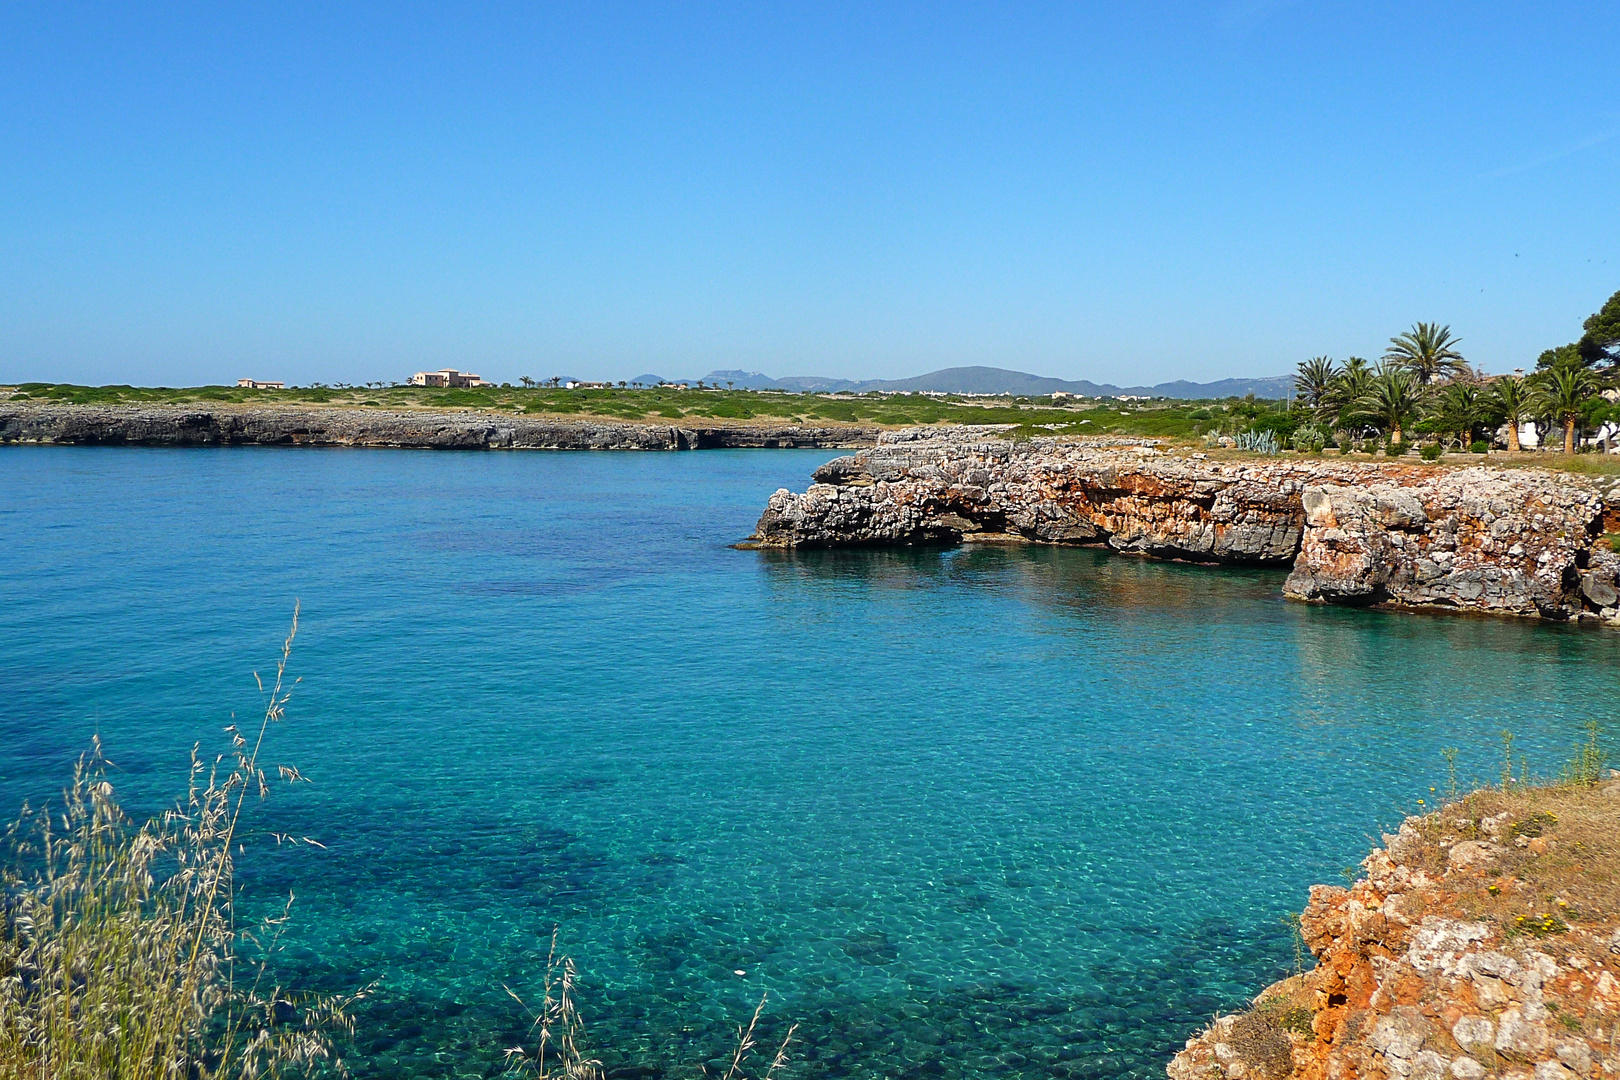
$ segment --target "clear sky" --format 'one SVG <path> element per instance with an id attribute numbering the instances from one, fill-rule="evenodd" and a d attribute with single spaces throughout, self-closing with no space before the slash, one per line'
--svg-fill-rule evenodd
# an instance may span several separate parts
<path id="1" fill-rule="evenodd" d="M 1386 338 L 1419 319 L 1451 323 L 1469 358 L 1496 372 L 1531 364 L 1541 348 L 1569 341 L 1620 282 L 1620 85 L 1613 68 L 1620 4 L 1040 3 L 588 4 L 28 4 L 0 1 L 0 379 L 187 384 L 249 376 L 301 382 L 401 379 L 421 367 L 457 366 L 494 378 L 696 376 L 718 367 L 870 379 L 971 363 L 1120 383 L 1280 374 L 1312 354 L 1379 356 Z"/>

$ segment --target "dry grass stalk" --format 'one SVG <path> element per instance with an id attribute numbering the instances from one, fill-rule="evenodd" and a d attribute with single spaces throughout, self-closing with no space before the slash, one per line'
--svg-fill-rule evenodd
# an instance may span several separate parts
<path id="1" fill-rule="evenodd" d="M 333 1059 L 328 1032 L 350 1030 L 346 999 L 297 995 L 266 981 L 287 912 L 244 932 L 236 928 L 233 852 L 248 791 L 268 795 L 269 783 L 259 760 L 269 727 L 283 719 L 290 692 L 284 677 L 298 623 L 296 609 L 271 688 L 265 690 L 266 710 L 252 744 L 232 725 L 230 752 L 205 764 L 194 747 L 186 801 L 142 825 L 127 819 L 115 797 L 98 739 L 78 764 L 60 809 L 25 810 L 5 836 L 21 865 L 5 873 L 0 918 L 0 1080 L 250 1080 L 283 1076 Z M 296 769 L 282 768 L 283 779 L 302 780 Z"/>
<path id="2" fill-rule="evenodd" d="M 585 1056 L 583 1048 L 585 1037 L 583 1021 L 574 1003 L 576 970 L 571 958 L 557 954 L 557 933 L 554 929 L 546 965 L 540 1010 L 531 1014 L 531 1036 L 536 1036 L 534 1048 L 518 1045 L 505 1050 L 509 1075 L 546 1080 L 602 1080 L 602 1062 Z M 755 1033 L 767 999 L 763 994 L 747 1026 L 739 1029 L 738 1040 L 722 1080 L 748 1080 L 744 1067 L 756 1047 Z M 798 1030 L 797 1023 L 790 1028 L 760 1080 L 776 1080 L 789 1062 L 788 1048 Z M 506 992 L 526 1010 L 531 1008 L 507 985 Z"/>
<path id="3" fill-rule="evenodd" d="M 583 1052 L 584 1026 L 573 999 L 576 979 L 576 970 L 571 958 L 557 954 L 557 933 L 554 929 L 543 980 L 543 995 L 540 1010 L 532 1014 L 531 1034 L 539 1032 L 533 1051 L 521 1045 L 506 1049 L 505 1054 L 510 1074 L 567 1080 L 600 1080 L 600 1062 L 585 1057 Z M 529 1006 L 508 986 L 505 991 L 528 1012 Z"/>
<path id="4" fill-rule="evenodd" d="M 733 1054 L 733 1058 L 722 1080 L 747 1080 L 742 1067 L 757 1044 L 754 1036 L 757 1025 L 767 1000 L 763 994 L 746 1028 L 739 1028 L 739 1038 Z M 772 1080 L 787 1063 L 787 1049 L 797 1030 L 797 1023 L 789 1029 L 764 1076 L 764 1080 Z"/>

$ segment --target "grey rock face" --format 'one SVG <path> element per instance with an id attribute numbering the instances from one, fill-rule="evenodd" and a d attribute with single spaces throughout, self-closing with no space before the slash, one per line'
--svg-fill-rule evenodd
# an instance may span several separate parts
<path id="1" fill-rule="evenodd" d="M 1324 484 L 1310 488 L 1309 526 L 1285 591 L 1298 599 L 1476 611 L 1564 619 L 1581 612 L 1579 565 L 1587 558 L 1603 503 L 1582 481 L 1568 475 L 1534 470 L 1450 469 L 1430 468 L 1373 472 L 1350 484 Z"/>
<path id="2" fill-rule="evenodd" d="M 1539 470 L 1462 469 L 1310 459 L 1222 462 L 1162 453 L 1150 445 L 1105 440 L 1008 442 L 982 429 L 956 429 L 930 437 L 927 431 L 887 432 L 873 449 L 826 464 L 802 495 L 783 489 L 771 497 L 750 541 L 757 547 L 803 547 L 1019 540 L 1044 543 L 1104 544 L 1118 551 L 1202 562 L 1292 565 L 1285 594 L 1306 601 L 1464 611 L 1551 618 L 1620 616 L 1620 555 L 1594 550 L 1606 503 L 1582 478 Z"/>
<path id="3" fill-rule="evenodd" d="M 606 420 L 545 418 L 462 412 L 440 413 L 308 408 L 208 408 L 0 404 L 0 443 L 67 443 L 71 444 L 344 446 L 444 449 L 561 449 L 686 450 L 730 447 L 839 448 L 875 443 L 879 429 L 710 423 L 676 426 Z"/>

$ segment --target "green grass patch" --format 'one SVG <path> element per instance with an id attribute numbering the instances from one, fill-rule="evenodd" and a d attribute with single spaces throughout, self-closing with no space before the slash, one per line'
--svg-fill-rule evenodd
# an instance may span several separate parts
<path id="1" fill-rule="evenodd" d="M 246 390 L 227 385 L 182 388 L 78 385 L 36 382 L 20 384 L 13 399 L 80 404 L 171 404 L 326 405 L 356 408 L 522 411 L 527 414 L 598 416 L 634 420 L 699 416 L 721 420 L 763 417 L 894 427 L 937 424 L 1012 425 L 1026 435 L 1085 434 L 1191 440 L 1209 431 L 1233 432 L 1260 425 L 1288 430 L 1297 418 L 1280 404 L 1236 399 L 1216 402 L 1080 400 L 1060 402 L 1038 397 L 968 398 L 956 395 L 805 395 L 737 390 L 679 390 L 667 387 L 583 389 L 496 386 L 464 389 L 323 385 L 271 390 Z M 1582 455 L 1583 471 L 1598 471 L 1608 464 L 1598 455 Z"/>

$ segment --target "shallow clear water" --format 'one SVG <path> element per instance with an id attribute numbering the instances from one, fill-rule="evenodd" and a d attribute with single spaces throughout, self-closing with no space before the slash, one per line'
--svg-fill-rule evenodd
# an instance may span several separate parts
<path id="1" fill-rule="evenodd" d="M 1619 689 L 1620 636 L 1572 628 L 1310 608 L 1280 600 L 1281 573 L 1151 563 L 1084 550 L 1004 548 L 766 554 L 733 550 L 773 489 L 804 484 L 826 452 L 758 451 L 646 454 L 6 448 L 0 459 L 0 806 L 51 794 L 93 732 L 101 732 L 128 798 L 149 807 L 181 790 L 189 745 L 260 709 L 250 671 L 270 669 L 295 597 L 305 606 L 293 667 L 303 678 L 271 757 L 297 763 L 317 783 L 276 792 L 258 820 L 328 845 L 250 856 L 244 871 L 251 898 L 298 893 L 285 967 L 301 983 L 338 991 L 377 981 L 349 1059 L 358 1077 L 492 1075 L 526 1023 L 502 986 L 532 994 L 552 926 L 582 966 L 591 1036 L 611 1069 L 644 1063 L 683 1076 L 718 1053 L 764 991 L 770 1036 L 800 1021 L 797 1076 L 1155 1076 L 1192 1028 L 1295 967 L 1285 915 L 1364 854 L 1370 838 L 1447 780 L 1440 749 L 1459 746 L 1463 780 L 1499 771 L 1499 731 L 1511 727 L 1532 768 L 1555 771 L 1584 721 Z"/>

